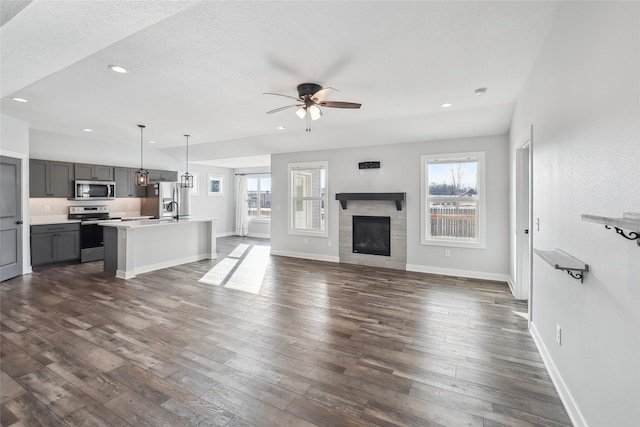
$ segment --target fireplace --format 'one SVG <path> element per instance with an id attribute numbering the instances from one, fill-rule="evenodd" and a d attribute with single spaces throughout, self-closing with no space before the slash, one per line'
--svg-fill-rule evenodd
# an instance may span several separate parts
<path id="1" fill-rule="evenodd" d="M 390 217 L 384 216 L 359 216 L 353 215 L 353 229 L 352 233 L 353 241 L 352 249 L 354 253 L 377 255 L 386 256 L 390 256 Z"/>
<path id="2" fill-rule="evenodd" d="M 339 259 L 341 263 L 346 263 L 402 270 L 406 270 L 406 254 L 407 238 L 405 193 L 337 193 L 336 200 L 340 202 L 339 213 Z M 362 233 L 369 236 L 369 241 L 357 236 Z"/>

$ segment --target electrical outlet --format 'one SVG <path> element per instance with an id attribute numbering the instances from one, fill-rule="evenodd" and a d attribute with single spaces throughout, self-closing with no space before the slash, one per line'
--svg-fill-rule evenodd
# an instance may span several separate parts
<path id="1" fill-rule="evenodd" d="M 330 240 L 328 240 L 328 246 L 331 247 L 332 245 L 332 241 Z"/>
<path id="2" fill-rule="evenodd" d="M 308 244 L 308 238 L 304 238 L 304 244 Z"/>
<path id="3" fill-rule="evenodd" d="M 51 206 L 49 205 L 45 205 L 44 207 L 44 211 L 46 212 L 50 212 L 51 210 Z"/>
<path id="4" fill-rule="evenodd" d="M 450 257 L 451 253 L 450 249 L 445 249 L 444 252 L 444 256 L 446 257 Z"/>
<path id="5" fill-rule="evenodd" d="M 558 345 L 561 345 L 562 331 L 562 330 L 559 324 L 557 324 L 556 333 L 556 340 Z"/>

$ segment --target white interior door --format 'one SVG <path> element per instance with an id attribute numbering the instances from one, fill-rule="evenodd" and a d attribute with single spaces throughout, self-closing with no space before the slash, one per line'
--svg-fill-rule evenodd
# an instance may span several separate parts
<path id="1" fill-rule="evenodd" d="M 515 281 L 515 298 L 529 301 L 529 315 L 531 311 L 531 282 L 532 248 L 532 177 L 531 132 L 529 136 L 516 151 L 516 209 L 515 260 L 516 262 Z"/>

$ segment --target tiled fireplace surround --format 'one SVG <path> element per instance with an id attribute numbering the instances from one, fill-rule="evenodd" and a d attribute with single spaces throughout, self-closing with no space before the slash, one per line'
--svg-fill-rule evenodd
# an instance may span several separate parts
<path id="1" fill-rule="evenodd" d="M 346 209 L 339 208 L 339 259 L 341 263 L 346 263 L 379 267 L 402 270 L 406 270 L 406 249 L 407 243 L 406 220 L 406 206 L 404 201 L 396 202 L 401 206 L 401 210 L 397 210 L 396 203 L 392 200 L 346 200 Z M 377 216 L 390 217 L 390 256 L 383 256 L 357 253 L 353 253 L 352 233 L 353 229 L 353 216 Z"/>

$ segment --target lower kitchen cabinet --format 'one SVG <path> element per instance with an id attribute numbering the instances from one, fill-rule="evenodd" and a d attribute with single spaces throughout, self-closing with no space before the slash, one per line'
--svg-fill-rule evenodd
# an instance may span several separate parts
<path id="1" fill-rule="evenodd" d="M 73 223 L 71 224 L 55 224 L 31 226 L 31 259 L 33 268 L 54 263 L 78 260 L 80 259 L 80 232 L 79 223 Z"/>

